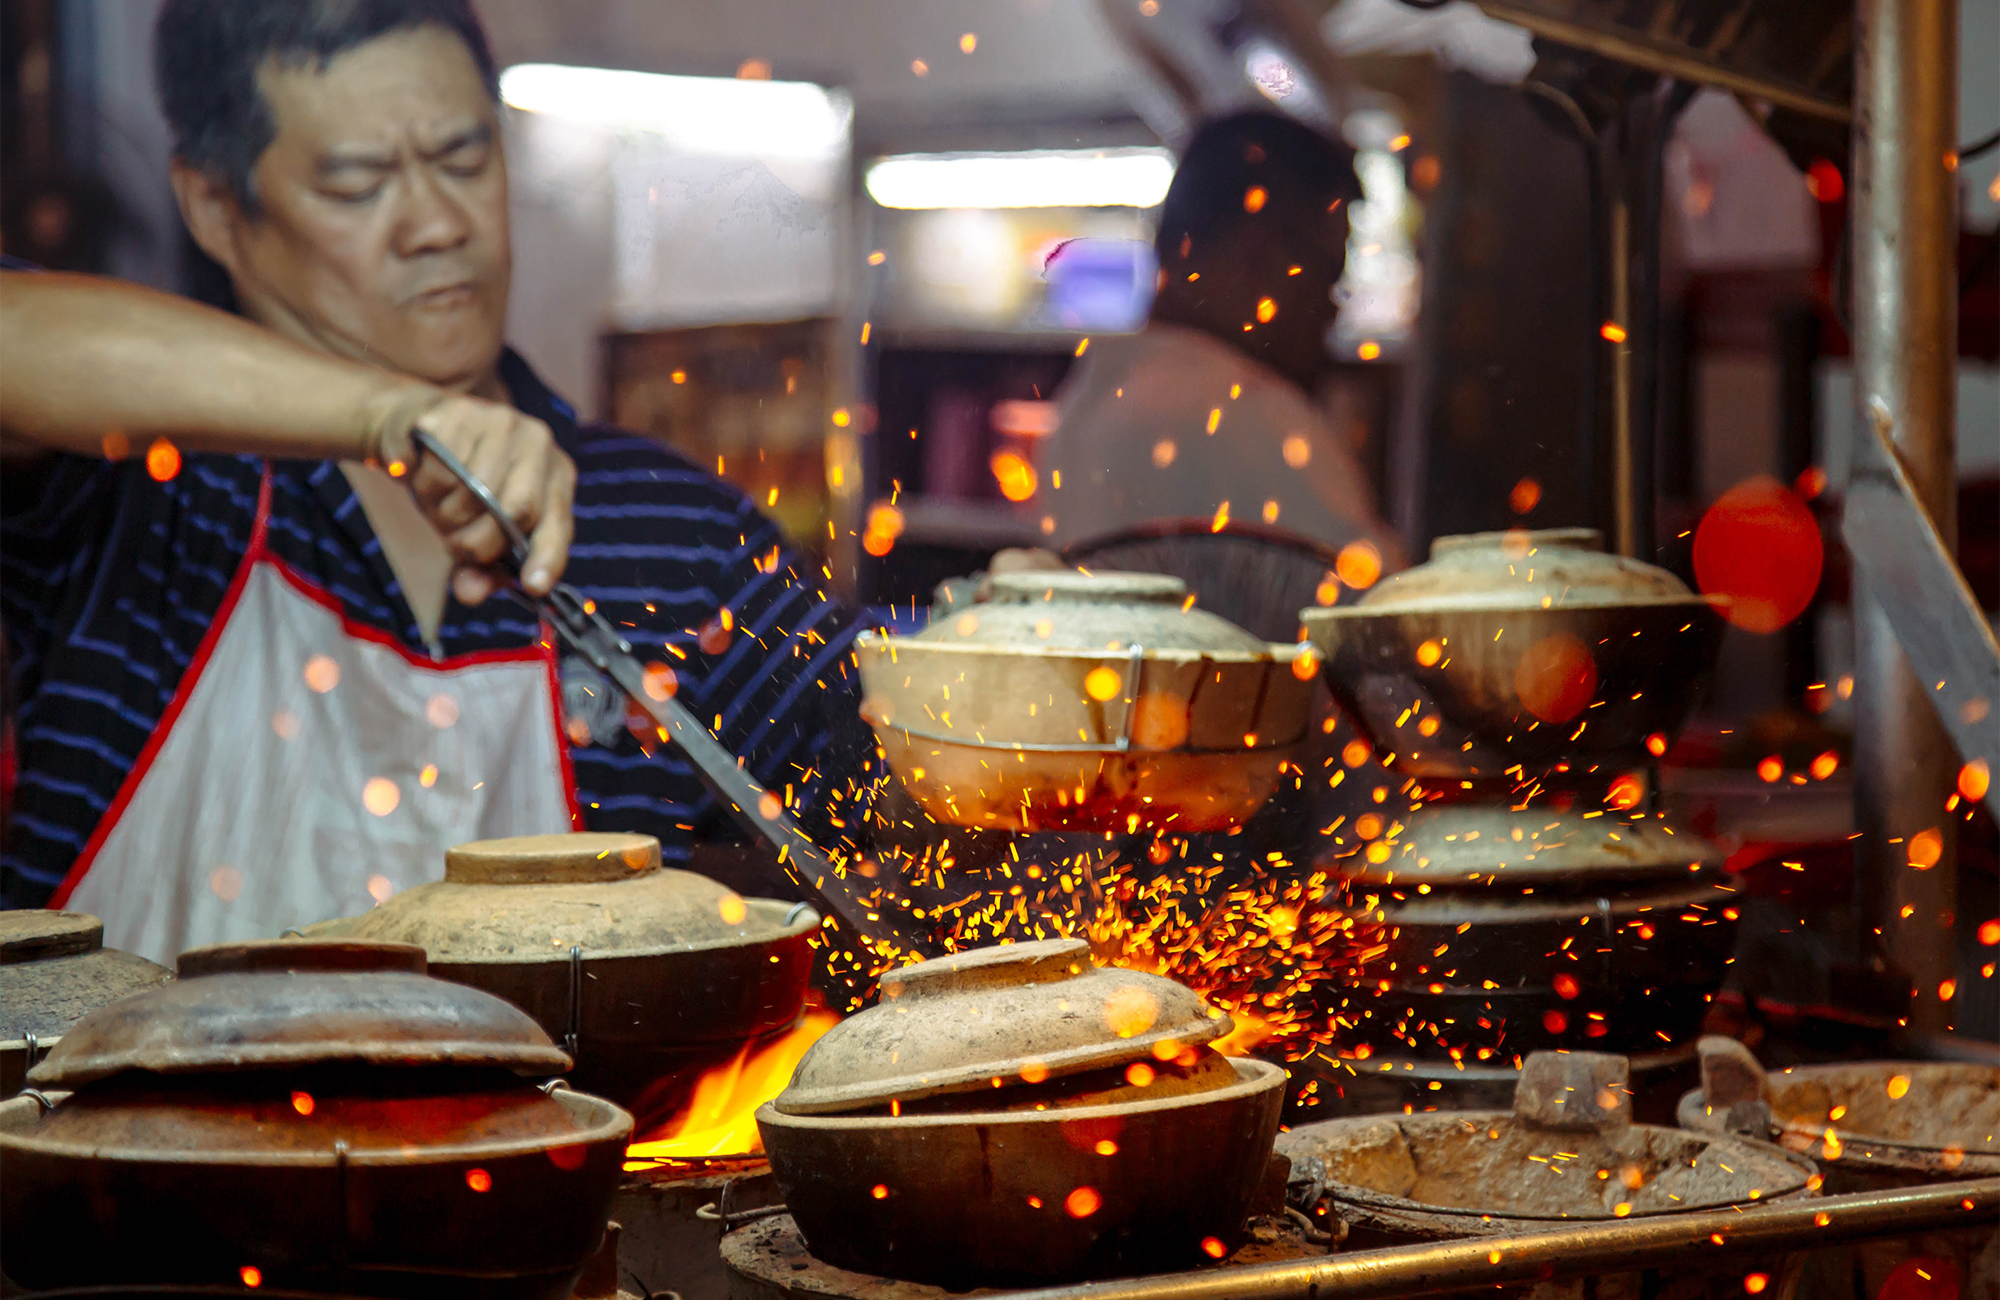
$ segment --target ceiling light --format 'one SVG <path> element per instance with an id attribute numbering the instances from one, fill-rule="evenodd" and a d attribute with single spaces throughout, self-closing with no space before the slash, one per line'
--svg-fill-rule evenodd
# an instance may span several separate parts
<path id="1" fill-rule="evenodd" d="M 804 82 L 685 76 L 549 64 L 519 64 L 505 69 L 500 78 L 501 99 L 513 108 L 621 130 L 643 131 L 661 135 L 683 152 L 734 157 L 822 157 L 845 153 L 852 117 L 851 101 L 845 93 Z"/>
<path id="2" fill-rule="evenodd" d="M 995 209 L 1049 207 L 1155 207 L 1163 200 L 1175 170 L 1174 156 L 1165 149 L 1128 148 L 1107 150 L 905 155 L 880 159 L 868 167 L 864 183 L 871 197 L 884 207 L 900 209 Z"/>

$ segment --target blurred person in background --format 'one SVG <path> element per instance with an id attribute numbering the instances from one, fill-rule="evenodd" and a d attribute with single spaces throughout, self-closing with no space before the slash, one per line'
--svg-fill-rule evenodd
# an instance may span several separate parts
<path id="1" fill-rule="evenodd" d="M 156 80 L 176 142 L 172 181 L 191 237 L 226 273 L 245 324 L 186 316 L 195 307 L 55 276 L 6 273 L 5 475 L 0 554 L 19 777 L 0 872 L 6 905 L 63 905 L 102 916 L 106 943 L 165 961 L 184 948 L 346 915 L 441 873 L 444 848 L 469 839 L 580 828 L 645 831 L 679 864 L 717 812 L 680 752 L 628 727 L 624 698 L 595 669 L 547 644 L 535 610 L 492 596 L 501 532 L 440 467 L 413 455 L 410 427 L 430 428 L 490 486 L 533 541 L 521 586 L 538 595 L 563 576 L 661 666 L 659 677 L 770 787 L 791 789 L 819 835 L 874 754 L 847 655 L 852 626 L 743 495 L 649 440 L 586 424 L 502 340 L 512 258 L 493 59 L 468 0 L 166 0 L 156 28 Z"/>
<path id="2" fill-rule="evenodd" d="M 1152 520 L 1195 518 L 1267 523 L 1336 548 L 1358 539 L 1370 539 L 1386 557 L 1399 553 L 1353 453 L 1310 394 L 1328 363 L 1325 337 L 1338 311 L 1332 292 L 1344 269 L 1348 203 L 1361 195 L 1351 151 L 1292 119 L 1248 111 L 1204 124 L 1184 152 L 1163 205 L 1157 237 L 1159 287 L 1146 324 L 1137 334 L 1094 338 L 1057 394 L 1058 422 L 1045 462 L 1061 485 L 1048 496 L 1057 547 Z"/>

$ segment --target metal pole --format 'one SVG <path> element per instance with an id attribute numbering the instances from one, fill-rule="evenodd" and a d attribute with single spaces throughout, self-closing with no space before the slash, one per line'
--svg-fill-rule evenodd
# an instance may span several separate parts
<path id="1" fill-rule="evenodd" d="M 1749 1210 L 1723 1209 L 1574 1224 L 1531 1234 L 1477 1237 L 1258 1265 L 1246 1265 L 1009 1293 L 1006 1300 L 1385 1300 L 1533 1283 L 1558 1278 L 1651 1268 L 1705 1269 L 1717 1261 L 1952 1228 L 1990 1227 L 2000 1206 L 2000 1177 L 1824 1198 L 1800 1198 Z"/>
<path id="2" fill-rule="evenodd" d="M 1613 512 L 1613 549 L 1618 555 L 1651 560 L 1652 540 L 1649 536 L 1642 543 L 1639 528 L 1640 503 L 1637 492 L 1632 368 L 1633 348 L 1630 332 L 1637 327 L 1632 309 L 1631 206 L 1624 168 L 1615 161 L 1605 168 L 1607 184 L 1613 187 L 1610 202 L 1610 320 L 1624 330 L 1610 345 L 1612 351 L 1610 428 Z M 1616 124 L 1606 129 L 1615 140 L 1624 134 Z M 1650 527 L 1651 510 L 1643 511 Z"/>
<path id="3" fill-rule="evenodd" d="M 1957 18 L 1956 0 L 1858 0 L 1852 202 L 1854 351 L 1857 439 L 1877 426 L 1889 437 L 1946 544 L 1955 545 L 1955 317 Z M 1955 976 L 1955 824 L 1942 806 L 1955 780 L 1955 759 L 1930 697 L 1937 684 L 1915 679 L 1887 614 L 1858 575 L 1855 589 L 1856 859 L 1863 958 L 1871 968 L 1913 989 L 1909 1029 L 1921 1033 L 1942 1031 L 1952 1019 L 1940 988 Z M 1938 836 L 1935 855 L 1929 843 L 1913 853 L 1913 842 L 1926 831 Z"/>
<path id="4" fill-rule="evenodd" d="M 1538 37 L 1590 52 L 1619 63 L 1642 68 L 1700 85 L 1716 86 L 1742 96 L 1834 122 L 1849 120 L 1850 108 L 1810 90 L 1723 66 L 1711 53 L 1701 52 L 1633 30 L 1608 25 L 1598 26 L 1545 12 L 1550 6 L 1507 0 L 1474 0 L 1488 16 L 1524 28 Z"/>

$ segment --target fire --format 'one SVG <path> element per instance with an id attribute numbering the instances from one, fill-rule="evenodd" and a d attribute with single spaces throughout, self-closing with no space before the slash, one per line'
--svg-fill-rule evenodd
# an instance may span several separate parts
<path id="1" fill-rule="evenodd" d="M 1274 1035 L 1276 1028 L 1269 1022 L 1246 1010 L 1236 1009 L 1230 1012 L 1235 1027 L 1227 1034 L 1213 1041 L 1209 1046 L 1224 1056 L 1245 1056 Z"/>
<path id="2" fill-rule="evenodd" d="M 801 1023 L 778 1041 L 760 1047 L 748 1045 L 726 1064 L 707 1071 L 698 1078 L 687 1106 L 667 1125 L 665 1137 L 629 1145 L 624 1170 L 642 1170 L 668 1161 L 705 1159 L 759 1153 L 763 1151 L 753 1112 L 784 1089 L 802 1055 L 841 1018 L 828 1010 L 810 1011 Z"/>

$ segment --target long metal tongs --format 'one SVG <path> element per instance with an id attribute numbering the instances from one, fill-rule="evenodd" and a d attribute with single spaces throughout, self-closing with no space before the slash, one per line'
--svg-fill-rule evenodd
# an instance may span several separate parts
<path id="1" fill-rule="evenodd" d="M 905 945 L 909 942 L 861 904 L 825 884 L 839 878 L 831 862 L 771 793 L 746 771 L 739 759 L 671 695 L 657 695 L 647 689 L 646 671 L 630 645 L 596 609 L 572 587 L 559 583 L 545 597 L 533 598 L 516 588 L 517 597 L 537 608 L 564 643 L 606 675 L 685 752 L 706 788 L 723 803 L 739 826 L 776 849 L 778 860 L 796 884 L 858 932 L 876 939 Z M 417 428 L 411 436 L 422 454 L 433 457 L 461 482 L 502 529 L 510 548 L 506 566 L 517 579 L 530 551 L 528 539 L 490 490 L 456 456 L 427 432 Z"/>

